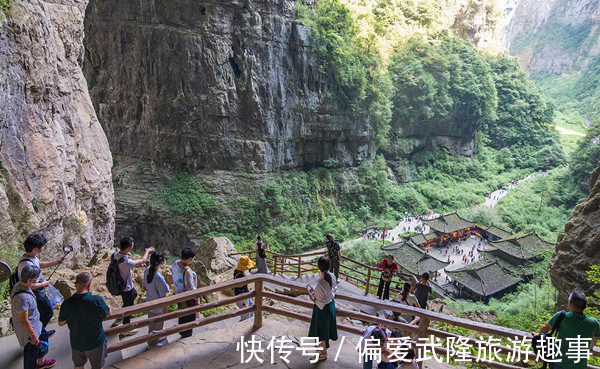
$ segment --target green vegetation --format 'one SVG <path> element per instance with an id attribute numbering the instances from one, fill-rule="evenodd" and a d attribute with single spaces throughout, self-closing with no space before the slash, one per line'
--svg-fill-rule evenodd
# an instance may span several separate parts
<path id="1" fill-rule="evenodd" d="M 0 0 L 0 20 L 3 19 L 4 15 L 8 15 L 10 12 L 13 2 L 13 0 Z"/>
<path id="2" fill-rule="evenodd" d="M 311 8 L 299 3 L 298 8 L 298 19 L 310 27 L 312 31 L 312 50 L 317 62 L 318 70 L 323 83 L 321 87 L 330 101 L 340 103 L 343 108 L 349 109 L 357 116 L 364 116 L 370 121 L 380 143 L 384 144 L 391 114 L 389 97 L 392 90 L 391 84 L 385 73 L 377 50 L 365 47 L 357 35 L 354 22 L 350 12 L 347 7 L 338 0 L 324 0 L 318 2 Z"/>
<path id="3" fill-rule="evenodd" d="M 546 102 L 539 90 L 525 75 L 513 57 L 502 55 L 488 57 L 488 61 L 492 72 L 498 96 L 497 118 L 488 122 L 484 130 L 489 136 L 491 146 L 498 149 L 508 148 L 515 161 L 516 165 L 523 167 L 533 167 L 537 169 L 552 167 L 564 162 L 564 156 L 558 141 L 558 136 L 549 125 L 552 123 L 554 114 L 552 105 Z"/>
<path id="4" fill-rule="evenodd" d="M 568 168 L 563 167 L 552 170 L 547 174 L 541 175 L 520 185 L 515 189 L 509 192 L 498 204 L 496 211 L 504 223 L 508 224 L 510 229 L 517 232 L 534 232 L 549 242 L 555 243 L 558 235 L 564 230 L 564 226 L 570 216 L 575 205 L 582 200 L 581 194 L 569 179 L 570 174 Z"/>
<path id="5" fill-rule="evenodd" d="M 0 247 L 0 261 L 4 262 L 13 268 L 17 265 L 21 253 L 19 250 L 19 245 L 7 243 Z M 9 281 L 4 282 L 0 283 L 0 301 L 6 300 L 9 293 Z M 3 308 L 4 305 L 0 304 L 0 316 L 2 316 L 5 312 Z"/>
<path id="6" fill-rule="evenodd" d="M 484 58 L 466 41 L 444 30 L 428 40 L 416 35 L 390 59 L 389 72 L 396 90 L 393 100 L 393 113 L 392 134 L 401 133 L 406 126 L 418 126 L 421 132 L 435 131 L 448 124 L 460 132 L 468 134 L 482 122 L 493 118 L 497 105 L 496 92 L 488 64 Z"/>
<path id="7" fill-rule="evenodd" d="M 161 187 L 152 196 L 152 205 L 165 210 L 198 237 L 222 235 L 229 237 L 240 249 L 250 248 L 256 235 L 262 234 L 275 252 L 297 253 L 323 246 L 325 233 L 334 233 L 339 240 L 353 239 L 367 225 L 392 226 L 401 213 L 469 211 L 473 206 L 484 203 L 486 194 L 538 170 L 556 167 L 565 162 L 556 133 L 552 129 L 553 110 L 511 57 L 500 55 L 483 55 L 465 41 L 443 27 L 445 5 L 453 12 L 461 11 L 453 1 L 413 1 L 379 0 L 375 1 L 323 0 L 312 6 L 298 5 L 298 19 L 311 27 L 312 46 L 320 78 L 319 89 L 331 102 L 368 122 L 382 154 L 353 168 L 340 169 L 338 160 L 332 158 L 324 160 L 323 167 L 302 171 L 278 172 L 260 176 L 237 173 L 198 177 L 186 172 L 166 173 Z M 541 212 L 534 200 L 525 206 L 509 198 L 497 213 L 485 213 L 479 210 L 473 216 L 482 220 L 488 219 L 516 230 L 534 229 L 551 239 L 576 196 L 563 190 L 542 205 L 545 214 L 554 214 L 555 224 L 537 222 L 527 225 L 525 219 Z M 467 141 L 476 135 L 477 154 L 472 158 L 454 155 L 442 146 L 431 144 L 428 135 L 446 135 Z M 391 48 L 383 48 L 381 42 L 402 29 L 411 31 Z M 540 199 L 533 188 L 523 196 Z M 370 252 L 362 250 L 367 254 L 359 256 L 371 259 Z M 514 221 L 506 214 L 518 214 Z"/>
<path id="8" fill-rule="evenodd" d="M 375 241 L 364 239 L 360 239 L 354 243 L 351 247 L 347 248 L 343 251 L 344 255 L 348 257 L 361 262 L 368 265 L 378 265 L 381 261 L 384 253 L 381 249 L 384 241 Z M 385 244 L 391 244 L 386 239 Z"/>

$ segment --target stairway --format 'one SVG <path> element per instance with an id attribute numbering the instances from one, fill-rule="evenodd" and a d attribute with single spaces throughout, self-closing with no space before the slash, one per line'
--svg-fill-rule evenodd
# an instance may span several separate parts
<path id="1" fill-rule="evenodd" d="M 355 302 L 344 301 L 343 304 L 349 305 L 355 309 L 369 315 L 384 317 L 391 315 L 391 311 L 378 309 L 373 307 Z M 314 274 L 310 275 L 304 274 L 299 277 L 295 277 L 282 275 L 278 275 L 275 277 L 288 281 L 298 283 L 305 285 L 309 284 L 314 287 L 317 284 L 320 274 Z M 361 289 L 341 279 L 337 286 L 339 292 L 354 295 L 361 298 L 365 297 L 364 290 Z M 293 291 L 289 289 L 266 281 L 264 285 L 267 290 L 286 295 L 297 296 L 308 293 L 306 291 L 302 292 L 297 290 Z M 370 294 L 367 296 L 374 298 L 376 297 Z"/>

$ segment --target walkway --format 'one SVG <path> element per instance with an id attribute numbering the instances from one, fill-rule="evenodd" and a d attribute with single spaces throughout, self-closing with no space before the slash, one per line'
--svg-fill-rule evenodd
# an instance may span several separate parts
<path id="1" fill-rule="evenodd" d="M 54 368 L 59 369 L 73 369 L 73 363 L 71 359 L 71 354 L 69 338 L 69 331 L 67 326 L 60 327 L 56 324 L 49 324 L 49 329 L 56 329 L 56 334 L 51 337 L 49 341 L 49 352 L 45 358 L 56 359 L 57 363 Z M 2 358 L 3 369 L 23 369 L 22 354 L 23 350 L 19 345 L 15 335 L 0 338 L 0 358 Z M 146 345 L 139 345 L 134 347 L 126 349 L 120 352 L 111 353 L 107 355 L 105 368 L 114 363 L 120 362 L 125 359 L 146 351 Z M 194 329 L 194 334 L 200 334 L 217 329 L 227 329 L 233 326 L 240 320 L 236 317 L 213 324 Z M 179 334 L 167 337 L 169 342 L 176 342 L 179 338 Z M 117 336 L 108 337 L 109 345 L 119 340 Z M 165 327 L 169 327 L 174 325 L 178 322 L 174 320 L 165 323 Z M 103 324 L 105 329 L 111 325 L 112 321 L 108 321 Z M 146 333 L 148 328 L 141 328 L 140 331 Z M 170 366 L 163 366 L 162 369 L 173 368 Z M 145 316 L 136 319 L 145 319 Z M 85 368 L 90 367 L 89 362 Z"/>
<path id="2" fill-rule="evenodd" d="M 543 172 L 538 172 L 531 174 L 525 178 L 524 178 L 513 183 L 509 184 L 504 188 L 495 191 L 490 194 L 486 199 L 486 200 L 480 207 L 490 208 L 488 209 L 494 208 L 500 199 L 505 196 L 510 190 L 515 188 L 516 186 L 537 176 Z"/>
<path id="3" fill-rule="evenodd" d="M 207 331 L 154 350 L 143 353 L 107 367 L 113 369 L 161 369 L 180 368 L 184 369 L 259 368 L 267 367 L 275 369 L 352 368 L 360 368 L 358 351 L 354 350 L 359 341 L 360 337 L 338 330 L 339 337 L 337 341 L 331 341 L 331 346 L 328 352 L 328 360 L 312 364 L 309 356 L 302 356 L 301 346 L 302 338 L 307 336 L 309 324 L 271 315 L 263 321 L 263 327 L 255 331 L 252 327 L 252 319 L 241 322 L 229 329 Z M 243 336 L 245 341 L 251 340 L 253 335 L 260 344 L 258 352 L 248 363 L 241 364 L 241 353 L 237 350 Z M 424 361 L 423 369 L 462 369 L 443 363 L 438 363 L 433 360 Z M 272 339 L 276 339 L 276 344 L 283 336 L 287 347 L 280 352 L 276 347 L 271 356 L 271 350 L 267 348 Z M 281 358 L 286 350 L 290 352 L 287 363 Z M 249 359 L 250 355 L 246 353 L 245 360 Z"/>
<path id="4" fill-rule="evenodd" d="M 311 286 L 315 287 L 321 274 L 313 274 L 311 275 L 303 274 L 300 278 L 277 275 L 282 279 L 306 285 L 310 284 Z M 361 289 L 343 280 L 337 286 L 339 292 L 341 292 L 363 297 L 365 296 L 364 289 Z M 353 308 L 364 313 L 377 316 L 383 317 L 387 316 L 383 310 L 378 310 L 373 307 L 358 303 L 346 303 Z M 266 282 L 265 287 L 270 290 L 286 294 L 292 293 L 287 289 L 285 289 L 278 285 L 276 285 Z M 376 296 L 369 294 L 368 296 L 372 298 L 376 298 Z"/>

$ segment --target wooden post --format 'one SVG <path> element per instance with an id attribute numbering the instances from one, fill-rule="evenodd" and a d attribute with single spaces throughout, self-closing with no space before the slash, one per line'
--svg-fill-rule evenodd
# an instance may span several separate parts
<path id="1" fill-rule="evenodd" d="M 415 341 L 418 342 L 420 338 L 426 338 L 427 336 L 427 331 L 429 326 L 430 320 L 425 317 L 420 317 L 419 322 L 419 326 L 418 330 L 416 334 Z M 421 362 L 418 362 L 419 368 L 421 368 L 422 369 L 423 365 L 423 361 L 419 361 Z"/>
<path id="2" fill-rule="evenodd" d="M 273 275 L 276 275 L 277 273 L 277 262 L 278 258 L 275 254 L 274 256 L 274 262 Z"/>
<path id="3" fill-rule="evenodd" d="M 302 257 L 298 256 L 298 265 L 297 278 L 300 278 L 301 276 L 301 258 Z"/>
<path id="4" fill-rule="evenodd" d="M 367 281 L 365 291 L 365 295 L 368 295 L 370 287 L 371 271 L 370 267 L 368 270 L 367 277 Z"/>
<path id="5" fill-rule="evenodd" d="M 255 309 L 256 307 L 254 318 L 254 330 L 262 328 L 263 318 L 262 314 L 263 310 L 263 280 L 259 280 L 255 282 L 255 290 L 256 294 L 255 303 Z"/>

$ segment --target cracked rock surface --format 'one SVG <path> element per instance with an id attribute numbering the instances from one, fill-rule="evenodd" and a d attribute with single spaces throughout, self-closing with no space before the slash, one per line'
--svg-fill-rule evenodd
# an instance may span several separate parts
<path id="1" fill-rule="evenodd" d="M 4 20 L 0 20 L 0 182 L 0 240 L 4 243 L 21 243 L 26 235 L 33 231 L 44 232 L 49 240 L 46 255 L 57 255 L 62 244 L 71 243 L 81 259 L 91 257 L 96 250 L 110 247 L 113 241 L 115 208 L 111 174 L 112 158 L 105 134 L 96 116 L 81 68 L 83 57 L 84 17 L 87 1 L 79 0 L 33 0 L 29 1 L 14 1 L 9 16 Z"/>

